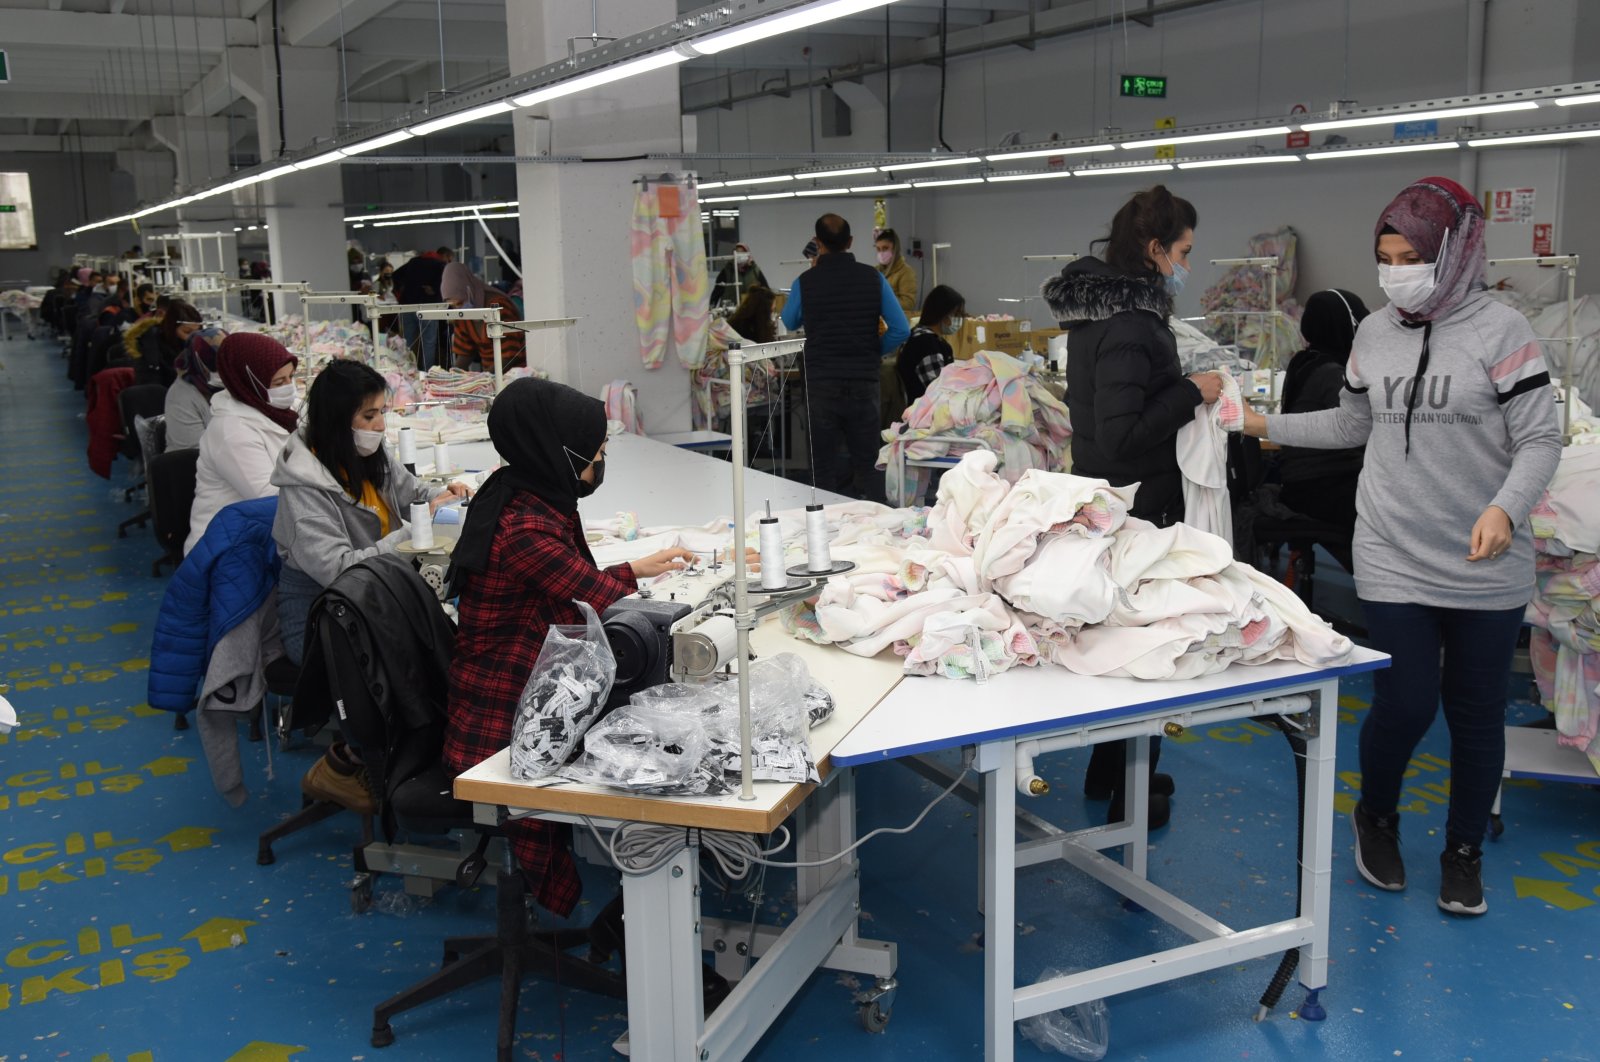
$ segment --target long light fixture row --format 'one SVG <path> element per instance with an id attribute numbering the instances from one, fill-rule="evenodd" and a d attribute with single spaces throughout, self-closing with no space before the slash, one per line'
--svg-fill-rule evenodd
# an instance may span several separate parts
<path id="1" fill-rule="evenodd" d="M 125 215 L 101 220 L 68 231 L 67 236 L 130 221 L 423 136 L 542 103 L 808 27 L 886 6 L 898 0 L 814 0 L 728 26 L 726 6 L 687 15 L 668 27 L 658 27 L 663 36 L 694 31 L 703 23 L 718 23 L 703 35 L 673 42 L 657 51 L 628 57 L 599 68 L 559 77 L 528 92 L 507 89 L 508 98 L 494 99 L 413 123 L 409 115 L 395 126 L 342 146 L 313 148 L 295 158 L 275 160 L 254 173 Z M 1108 138 L 1104 143 L 1079 141 L 967 156 L 932 157 L 798 175 L 801 179 L 951 167 L 1103 152 L 1266 138 L 1298 131 L 1316 132 L 1377 126 L 1400 122 L 1452 119 L 1600 103 L 1595 83 L 1577 84 L 1483 94 L 1476 96 L 1369 107 L 1308 122 L 1267 119 L 1183 131 Z M 701 186 L 705 189 L 790 181 L 796 174 L 734 178 Z M 1531 134 L 1520 143 L 1540 143 L 1579 138 L 1556 130 Z M 1467 141 L 1470 147 L 1489 146 L 1476 141 L 1494 139 L 1495 146 L 1512 144 L 1510 140 L 1486 137 Z M 653 31 L 632 39 L 637 41 L 658 35 Z M 1306 158 L 1323 157 L 1323 152 L 1312 152 Z M 950 180 L 975 181 L 974 177 L 957 177 Z M 510 81 L 525 85 L 526 77 Z"/>

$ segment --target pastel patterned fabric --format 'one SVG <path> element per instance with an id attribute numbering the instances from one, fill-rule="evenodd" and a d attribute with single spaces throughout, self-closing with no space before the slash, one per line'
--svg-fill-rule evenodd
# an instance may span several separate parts
<path id="1" fill-rule="evenodd" d="M 692 180 L 685 178 L 675 183 L 641 183 L 636 194 L 630 236 L 635 311 L 643 363 L 647 369 L 658 369 L 664 361 L 669 334 L 674 341 L 681 363 L 690 369 L 698 365 L 706 348 L 706 336 L 710 324 L 709 303 L 710 288 L 697 192 Z"/>

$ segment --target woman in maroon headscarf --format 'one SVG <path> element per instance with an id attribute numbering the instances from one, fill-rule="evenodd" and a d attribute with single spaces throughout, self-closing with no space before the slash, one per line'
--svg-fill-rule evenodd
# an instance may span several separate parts
<path id="1" fill-rule="evenodd" d="M 292 376 L 298 362 L 278 341 L 260 333 L 234 333 L 222 341 L 217 352 L 218 373 L 224 388 L 211 398 L 212 418 L 201 438 L 196 491 L 185 549 L 186 554 L 199 542 L 214 515 L 227 505 L 277 494 L 270 480 L 279 455 L 298 423 L 296 390 Z"/>
<path id="2" fill-rule="evenodd" d="M 1399 797 L 1410 758 L 1442 705 L 1451 738 L 1452 775 L 1438 906 L 1456 915 L 1484 913 L 1480 847 L 1503 770 L 1508 680 L 1514 646 L 1534 584 L 1534 554 L 1527 518 L 1556 470 L 1562 448 L 1551 383 L 1538 340 L 1523 315 L 1485 294 L 1484 212 L 1470 192 L 1448 178 L 1430 176 L 1406 188 L 1380 215 L 1373 236 L 1380 283 L 1391 302 L 1359 324 L 1338 409 L 1291 415 L 1246 414 L 1245 432 L 1291 446 L 1330 449 L 1366 447 L 1358 487 L 1353 572 L 1372 644 L 1392 657 L 1392 665 L 1376 673 L 1374 700 L 1360 733 L 1362 798 L 1352 813 L 1358 871 L 1376 887 L 1397 892 L 1407 884 L 1398 832 Z"/>

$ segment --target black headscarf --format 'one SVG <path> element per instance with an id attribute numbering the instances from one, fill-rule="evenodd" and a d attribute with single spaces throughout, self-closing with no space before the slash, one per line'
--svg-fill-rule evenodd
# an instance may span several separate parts
<path id="1" fill-rule="evenodd" d="M 494 400 L 487 421 L 490 438 L 504 465 L 488 478 L 472 500 L 462 532 L 452 552 L 449 578 L 453 584 L 462 572 L 485 572 L 501 512 L 516 490 L 528 490 L 562 513 L 576 513 L 578 478 L 607 439 L 607 420 L 603 403 L 565 385 L 541 379 L 525 378 L 512 382 Z"/>
<path id="2" fill-rule="evenodd" d="M 1342 289 L 1327 289 L 1316 293 L 1307 300 L 1300 323 L 1300 330 L 1308 346 L 1291 360 L 1285 379 L 1282 410 L 1289 411 L 1305 384 L 1317 369 L 1327 364 L 1347 365 L 1358 325 L 1369 313 L 1359 296 Z"/>

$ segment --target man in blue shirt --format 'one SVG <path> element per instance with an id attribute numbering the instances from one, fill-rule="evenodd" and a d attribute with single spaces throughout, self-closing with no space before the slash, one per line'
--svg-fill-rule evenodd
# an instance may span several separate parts
<path id="1" fill-rule="evenodd" d="M 881 357 L 898 349 L 910 334 L 907 319 L 887 281 L 874 266 L 857 262 L 850 252 L 852 237 L 848 221 L 831 212 L 817 219 L 815 229 L 818 257 L 793 283 L 781 317 L 789 330 L 804 328 L 806 339 L 803 361 L 815 479 L 819 488 L 880 502 L 884 500 L 884 478 L 874 467 L 881 446 L 879 381 Z M 887 325 L 887 331 L 879 335 L 879 318 Z"/>

